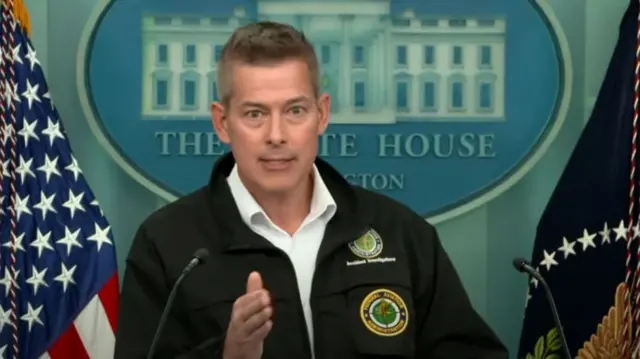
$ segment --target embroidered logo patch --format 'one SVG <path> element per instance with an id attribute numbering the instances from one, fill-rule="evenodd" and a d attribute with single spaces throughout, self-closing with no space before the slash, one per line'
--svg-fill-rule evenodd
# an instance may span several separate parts
<path id="1" fill-rule="evenodd" d="M 367 259 L 376 257 L 382 252 L 383 246 L 382 240 L 378 233 L 374 229 L 370 229 L 369 231 L 362 236 L 356 240 L 349 243 L 349 248 L 356 256 Z"/>
<path id="2" fill-rule="evenodd" d="M 386 289 L 378 289 L 368 294 L 364 299 L 360 308 L 360 316 L 367 329 L 377 335 L 390 337 L 398 335 L 405 331 L 409 320 L 409 314 L 405 303 L 401 297 L 393 291 Z"/>

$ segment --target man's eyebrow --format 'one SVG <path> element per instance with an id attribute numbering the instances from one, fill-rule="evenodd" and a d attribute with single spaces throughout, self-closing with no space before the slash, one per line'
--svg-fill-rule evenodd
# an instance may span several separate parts
<path id="1" fill-rule="evenodd" d="M 307 103 L 312 101 L 307 97 L 305 96 L 298 96 L 285 102 L 286 105 L 291 105 L 291 104 L 304 102 Z"/>
<path id="2" fill-rule="evenodd" d="M 297 103 L 307 103 L 311 102 L 311 99 L 306 96 L 299 96 L 288 100 L 283 103 L 287 106 Z M 264 109 L 269 108 L 266 104 L 254 101 L 245 101 L 241 103 L 241 107 L 252 107 Z"/>

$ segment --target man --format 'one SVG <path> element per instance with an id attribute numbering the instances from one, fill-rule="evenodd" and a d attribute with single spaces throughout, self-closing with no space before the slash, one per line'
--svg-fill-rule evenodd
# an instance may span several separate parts
<path id="1" fill-rule="evenodd" d="M 317 158 L 318 138 L 327 128 L 331 98 L 319 91 L 319 69 L 314 50 L 302 34 L 287 25 L 263 21 L 237 29 L 223 49 L 218 69 L 218 85 L 221 102 L 212 104 L 213 124 L 220 140 L 230 145 L 232 151 L 217 161 L 208 185 L 154 213 L 142 224 L 130 249 L 123 285 L 115 358 L 144 358 L 172 286 L 197 248 L 207 248 L 211 258 L 190 273 L 181 285 L 158 347 L 158 358 L 280 359 L 425 358 L 434 359 L 507 358 L 507 351 L 471 305 L 459 279 L 432 226 L 400 203 L 350 184 L 326 162 Z"/>

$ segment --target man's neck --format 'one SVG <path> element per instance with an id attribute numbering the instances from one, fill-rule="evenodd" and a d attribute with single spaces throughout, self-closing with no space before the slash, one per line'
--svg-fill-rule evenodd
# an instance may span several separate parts
<path id="1" fill-rule="evenodd" d="M 273 223 L 284 230 L 291 235 L 295 233 L 309 213 L 313 194 L 313 176 L 311 172 L 306 180 L 290 192 L 274 194 L 249 190 L 253 197 Z"/>

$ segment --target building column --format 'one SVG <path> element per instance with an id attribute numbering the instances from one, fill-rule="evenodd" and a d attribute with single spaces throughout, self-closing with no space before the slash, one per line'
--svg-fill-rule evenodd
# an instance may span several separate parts
<path id="1" fill-rule="evenodd" d="M 351 29 L 354 16 L 352 15 L 342 15 L 340 17 L 342 24 L 342 38 L 340 44 L 340 80 L 339 93 L 340 101 L 339 101 L 341 109 L 352 108 L 352 82 L 351 78 L 352 64 L 352 55 L 353 47 L 351 43 L 351 35 L 352 29 Z"/>
<path id="2" fill-rule="evenodd" d="M 390 23 L 386 26 L 384 26 L 383 39 L 383 47 L 385 51 L 383 58 L 383 63 L 385 84 L 386 85 L 384 89 L 386 95 L 383 104 L 387 106 L 394 107 L 395 100 L 393 97 L 395 94 L 394 81 L 393 77 L 395 64 L 393 62 L 393 55 L 396 50 L 392 45 L 391 38 L 391 27 Z M 389 22 L 388 18 L 386 21 Z"/>

